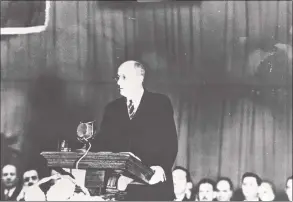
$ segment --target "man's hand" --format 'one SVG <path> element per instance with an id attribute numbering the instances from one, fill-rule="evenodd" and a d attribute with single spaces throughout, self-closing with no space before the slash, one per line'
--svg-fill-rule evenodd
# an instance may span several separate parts
<path id="1" fill-rule="evenodd" d="M 118 178 L 117 187 L 117 189 L 120 191 L 125 191 L 127 187 L 130 183 L 134 181 L 133 179 L 122 175 Z"/>
<path id="2" fill-rule="evenodd" d="M 150 179 L 149 183 L 150 185 L 157 184 L 157 183 L 166 181 L 166 178 L 165 173 L 162 167 L 160 166 L 151 166 L 150 168 L 155 172 L 151 179 Z"/>

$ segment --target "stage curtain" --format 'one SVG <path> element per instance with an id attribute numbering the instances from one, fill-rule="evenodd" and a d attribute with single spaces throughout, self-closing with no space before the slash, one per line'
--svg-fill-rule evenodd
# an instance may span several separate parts
<path id="1" fill-rule="evenodd" d="M 228 176 L 238 187 L 242 173 L 252 171 L 258 173 L 262 178 L 272 180 L 279 190 L 283 190 L 286 177 L 292 174 L 292 1 L 218 1 L 151 3 L 80 1 L 51 1 L 50 6 L 49 25 L 44 32 L 32 34 L 1 37 L 1 131 L 7 147 L 1 154 L 6 163 L 11 158 L 9 151 L 14 151 L 14 156 L 21 156 L 21 165 L 25 166 L 35 161 L 31 158 L 40 151 L 57 149 L 56 140 L 67 139 L 74 141 L 78 122 L 85 120 L 95 120 L 98 130 L 105 105 L 119 96 L 113 77 L 119 65 L 126 60 L 139 60 L 147 66 L 146 89 L 169 95 L 174 108 L 174 118 L 177 126 L 179 150 L 175 164 L 189 168 L 194 184 L 204 177 L 215 179 L 219 176 Z"/>

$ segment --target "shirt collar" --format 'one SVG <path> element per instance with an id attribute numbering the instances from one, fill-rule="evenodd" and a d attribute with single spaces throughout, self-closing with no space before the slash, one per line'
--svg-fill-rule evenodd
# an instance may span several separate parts
<path id="1" fill-rule="evenodd" d="M 140 91 L 136 92 L 132 98 L 127 98 L 127 106 L 129 103 L 131 99 L 135 108 L 137 108 L 139 105 L 141 101 L 142 97 L 144 93 L 144 89 L 142 88 Z"/>

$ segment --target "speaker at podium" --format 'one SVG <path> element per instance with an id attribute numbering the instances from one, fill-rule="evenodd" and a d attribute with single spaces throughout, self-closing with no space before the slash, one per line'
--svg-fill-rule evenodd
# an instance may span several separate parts
<path id="1" fill-rule="evenodd" d="M 27 1 L 5 0 L 1 0 L 1 35 L 18 35 L 23 34 L 38 33 L 44 31 L 47 27 L 49 21 L 50 5 L 50 1 L 44 1 L 46 0 L 38 1 Z"/>

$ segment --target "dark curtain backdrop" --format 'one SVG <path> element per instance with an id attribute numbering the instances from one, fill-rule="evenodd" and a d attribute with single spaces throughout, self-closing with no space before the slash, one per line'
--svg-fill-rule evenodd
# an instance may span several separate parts
<path id="1" fill-rule="evenodd" d="M 5 151 L 1 152 L 3 158 L 9 159 L 8 154 L 10 150 L 20 157 L 24 166 L 33 161 L 33 154 L 43 150 L 56 150 L 56 140 L 66 138 L 73 142 L 75 138 L 77 124 L 83 120 L 96 120 L 98 129 L 105 104 L 119 96 L 114 82 L 112 78 L 118 66 L 126 60 L 131 59 L 142 61 L 148 67 L 146 87 L 151 90 L 166 94 L 171 98 L 174 109 L 179 141 L 179 151 L 175 164 L 187 167 L 191 172 L 194 183 L 203 177 L 229 176 L 238 186 L 242 174 L 247 171 L 257 172 L 261 177 L 272 180 L 280 191 L 284 188 L 285 179 L 292 174 L 292 32 L 292 1 L 215 1 L 168 3 L 141 3 L 53 1 L 50 10 L 50 21 L 47 30 L 41 33 L 26 35 L 1 37 L 1 131 L 5 134 L 0 137 L 7 142 Z"/>

